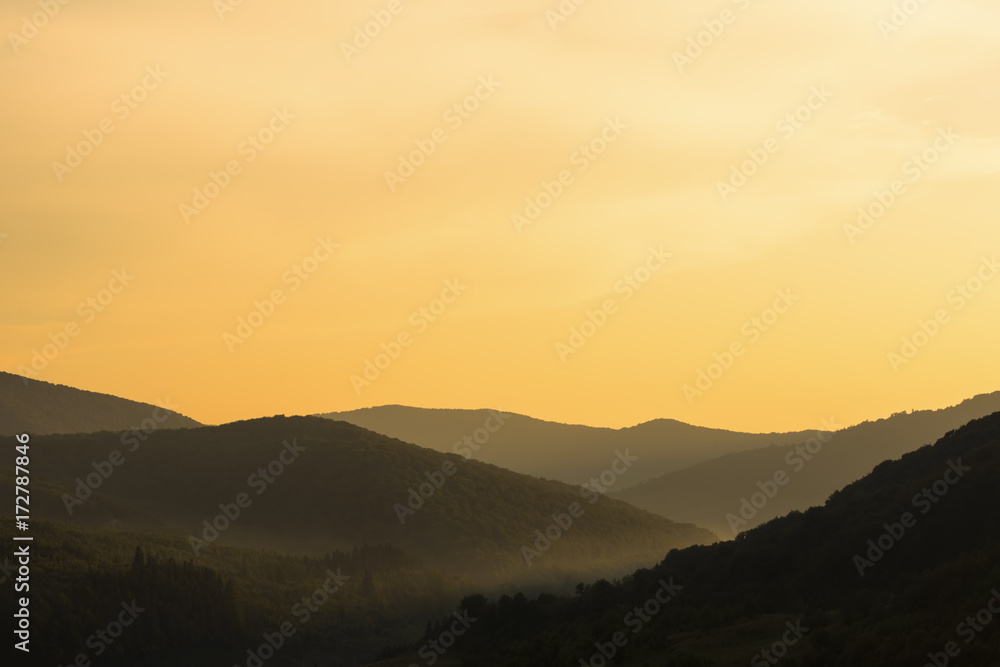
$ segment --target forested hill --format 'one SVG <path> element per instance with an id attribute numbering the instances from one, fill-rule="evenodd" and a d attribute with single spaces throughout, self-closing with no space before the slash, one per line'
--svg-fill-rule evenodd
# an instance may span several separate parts
<path id="1" fill-rule="evenodd" d="M 200 426 L 198 422 L 176 412 L 176 407 L 169 404 L 167 396 L 163 397 L 164 404 L 158 406 L 27 378 L 0 371 L 0 436 L 24 433 L 35 435 L 62 433 L 87 433 L 101 431 L 123 431 L 138 428 L 186 428 Z"/>
<path id="2" fill-rule="evenodd" d="M 812 439 L 792 446 L 775 446 L 735 453 L 657 478 L 620 492 L 614 489 L 610 495 L 634 505 L 674 519 L 704 526 L 728 540 L 738 532 L 791 512 L 823 504 L 831 494 L 863 476 L 881 461 L 896 458 L 941 438 L 945 433 L 1000 410 L 1000 392 L 977 396 L 945 409 L 898 413 L 887 418 L 858 424 L 827 435 L 813 434 Z M 773 487 L 776 474 L 783 483 L 779 494 L 760 502 L 761 486 Z M 756 506 L 733 522 L 732 517 L 740 513 L 744 499 L 756 501 Z"/>
<path id="3" fill-rule="evenodd" d="M 217 541 L 295 553 L 317 554 L 367 543 L 395 544 L 427 560 L 428 564 L 493 581 L 526 581 L 570 575 L 576 580 L 599 573 L 624 573 L 642 564 L 658 562 L 668 550 L 716 540 L 715 535 L 694 526 L 676 523 L 618 501 L 559 482 L 541 480 L 387 438 L 350 424 L 313 417 L 271 417 L 213 427 L 155 432 L 144 438 L 108 433 L 38 437 L 32 440 L 32 512 L 37 517 L 101 527 L 126 527 L 205 538 L 204 521 L 211 521 L 244 494 L 247 505 L 220 535 Z M 0 487 L 9 487 L 11 470 L 0 468 Z"/>
<path id="4" fill-rule="evenodd" d="M 352 667 L 372 661 L 386 644 L 398 644 L 420 635 L 429 620 L 451 613 L 473 583 L 427 567 L 398 549 L 387 545 L 373 545 L 307 558 L 260 550 L 218 545 L 195 559 L 183 537 L 121 531 L 82 529 L 52 522 L 32 521 L 31 531 L 40 550 L 31 561 L 31 658 L 4 664 L 128 667 L 213 667 L 248 664 L 248 649 L 255 650 L 284 623 L 292 623 L 293 633 L 273 659 L 252 664 L 282 667 L 293 665 L 323 665 L 327 667 Z M 0 580 L 9 579 L 0 589 L 0 609 L 14 609 L 18 594 L 9 580 L 18 565 L 13 555 L 0 558 Z M 128 625 L 109 645 L 96 634 L 118 620 L 123 612 Z M 9 544 L 16 534 L 13 517 L 0 515 L 0 538 Z M 301 600 L 326 585 L 331 592 L 321 603 L 307 608 Z"/>
<path id="5" fill-rule="evenodd" d="M 319 416 L 349 422 L 382 434 L 443 452 L 453 452 L 457 444 L 462 448 L 467 438 L 476 438 L 475 459 L 522 473 L 576 484 L 583 483 L 605 468 L 607 457 L 617 449 L 628 449 L 637 459 L 627 478 L 621 480 L 618 488 L 627 488 L 651 478 L 729 453 L 772 445 L 793 445 L 803 442 L 816 432 L 753 434 L 696 426 L 670 419 L 658 419 L 627 428 L 617 429 L 550 422 L 522 415 L 485 410 L 432 409 L 390 405 Z"/>
<path id="6" fill-rule="evenodd" d="M 513 597 L 483 606 L 481 617 L 451 664 L 484 666 L 568 667 L 586 662 L 619 631 L 626 640 L 624 648 L 615 647 L 615 666 L 776 664 L 761 652 L 779 645 L 770 656 L 782 655 L 784 665 L 803 667 L 844 665 L 890 667 L 929 664 L 930 656 L 964 665 L 995 665 L 1000 661 L 1000 616 L 984 611 L 1000 587 L 1000 413 L 978 420 L 899 460 L 880 464 L 870 474 L 833 495 L 825 506 L 779 518 L 741 535 L 739 540 L 671 552 L 661 564 L 614 583 L 603 581 L 581 588 L 573 599 Z M 662 586 L 664 581 L 683 588 L 644 623 L 634 624 L 635 614 Z M 803 638 L 787 632 L 789 627 L 809 628 Z"/>

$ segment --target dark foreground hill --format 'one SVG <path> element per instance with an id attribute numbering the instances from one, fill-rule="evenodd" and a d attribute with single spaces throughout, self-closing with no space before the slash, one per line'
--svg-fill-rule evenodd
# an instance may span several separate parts
<path id="1" fill-rule="evenodd" d="M 705 526 L 727 540 L 737 533 L 793 511 L 820 505 L 835 491 L 858 479 L 883 460 L 893 459 L 939 439 L 946 433 L 978 418 L 1000 411 L 1000 392 L 975 397 L 955 406 L 940 410 L 896 414 L 889 418 L 860 424 L 829 435 L 813 434 L 808 446 L 776 446 L 731 454 L 682 470 L 676 471 L 618 493 L 612 489 L 612 496 L 673 519 Z"/>
<path id="2" fill-rule="evenodd" d="M 662 563 L 611 583 L 604 581 L 580 587 L 574 598 L 514 596 L 480 604 L 475 626 L 441 665 L 547 667 L 612 664 L 625 666 L 758 665 L 885 667 L 968 665 L 987 667 L 1000 664 L 1000 454 L 1000 413 L 978 420 L 897 461 L 884 462 L 859 481 L 834 494 L 825 505 L 777 519 L 741 535 L 738 540 L 671 552 Z M 410 654 L 384 664 L 406 664 Z"/>
<path id="3" fill-rule="evenodd" d="M 483 582 L 548 580 L 624 572 L 644 563 L 656 562 L 670 549 L 715 541 L 715 535 L 694 526 L 682 525 L 593 492 L 558 482 L 545 481 L 393 440 L 350 424 L 313 417 L 274 417 L 211 427 L 137 434 L 104 433 L 38 437 L 31 440 L 32 510 L 34 517 L 110 529 L 129 528 L 191 537 L 191 554 L 209 551 L 217 542 L 259 547 L 287 553 L 318 554 L 377 542 L 396 545 L 438 567 L 479 578 Z M 11 467 L 0 466 L 0 492 L 13 495 Z"/>
<path id="4" fill-rule="evenodd" d="M 27 433 L 38 435 L 61 433 L 87 433 L 105 430 L 120 431 L 152 426 L 159 428 L 189 428 L 201 425 L 197 422 L 170 409 L 170 405 L 157 406 L 116 397 L 22 377 L 0 371 L 0 436 Z"/>
<path id="5" fill-rule="evenodd" d="M 791 445 L 803 442 L 815 432 L 754 434 L 700 427 L 668 419 L 660 419 L 623 429 L 601 428 L 544 421 L 521 415 L 484 410 L 429 409 L 392 405 L 319 415 L 327 418 L 349 422 L 388 436 L 442 452 L 454 452 L 474 447 L 475 459 L 529 475 L 576 484 L 583 484 L 606 468 L 616 451 L 628 449 L 637 460 L 627 476 L 619 481 L 619 488 L 625 488 L 662 474 L 733 452 L 775 445 Z"/>
<path id="6" fill-rule="evenodd" d="M 5 665 L 100 665 L 110 667 L 213 667 L 236 665 L 283 667 L 318 664 L 334 667 L 351 667 L 373 660 L 384 645 L 405 642 L 422 633 L 429 619 L 450 615 L 472 583 L 427 567 L 398 549 L 387 545 L 371 545 L 312 558 L 295 557 L 266 551 L 218 545 L 195 559 L 183 537 L 118 531 L 97 531 L 36 520 L 31 526 L 34 554 L 31 560 L 29 612 L 33 630 L 29 655 L 17 655 Z M 0 608 L 14 614 L 17 559 L 9 554 L 0 557 Z M 12 543 L 13 517 L 0 517 L 0 539 Z M 109 626 L 121 619 L 128 624 L 123 629 Z M 289 637 L 275 635 L 284 626 Z M 270 656 L 271 645 L 281 644 Z"/>

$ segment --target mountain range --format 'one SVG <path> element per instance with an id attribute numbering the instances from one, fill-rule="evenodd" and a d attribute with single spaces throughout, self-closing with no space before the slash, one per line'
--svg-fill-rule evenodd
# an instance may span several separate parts
<path id="1" fill-rule="evenodd" d="M 627 428 L 618 429 L 562 424 L 494 410 L 428 409 L 391 405 L 344 412 L 329 413 L 318 416 L 349 422 L 376 432 L 442 452 L 454 452 L 474 448 L 475 459 L 529 475 L 583 485 L 603 470 L 616 451 L 628 450 L 637 459 L 627 478 L 619 481 L 619 489 L 729 453 L 775 445 L 793 445 L 803 442 L 815 433 L 811 432 L 752 434 L 695 426 L 670 419 L 659 419 Z"/>
<path id="2" fill-rule="evenodd" d="M 252 664 L 254 647 L 295 610 L 302 594 L 336 581 L 336 595 L 269 665 L 324 664 L 345 667 L 382 657 L 381 667 L 420 665 L 486 667 L 775 665 L 806 667 L 932 664 L 1000 665 L 997 626 L 987 604 L 1000 601 L 1000 393 L 977 396 L 951 408 L 904 413 L 844 428 L 830 420 L 811 433 L 743 434 L 660 420 L 622 430 L 563 425 L 490 410 L 428 410 L 395 406 L 317 416 L 263 418 L 206 427 L 170 409 L 3 374 L 0 378 L 0 434 L 30 433 L 33 532 L 55 558 L 39 558 L 33 588 L 43 603 L 35 610 L 51 641 L 38 655 L 60 665 L 123 597 L 150 601 L 150 618 L 108 653 L 107 665 Z M 427 652 L 454 627 L 455 618 L 473 619 L 452 650 Z M 10 462 L 0 462 L 0 490 L 12 495 L 16 472 Z M 14 518 L 6 517 L 0 536 L 11 539 Z M 14 564 L 0 561 L 0 576 L 10 578 Z M 13 606 L 11 587 L 1 588 L 0 599 Z"/>
<path id="3" fill-rule="evenodd" d="M 715 535 L 696 526 L 679 524 L 588 489 L 539 479 L 394 440 L 350 424 L 313 417 L 280 416 L 211 427 L 157 431 L 137 437 L 133 432 L 42 436 L 32 438 L 33 491 L 32 510 L 36 518 L 109 529 L 143 530 L 186 536 L 195 556 L 219 542 L 292 553 L 319 555 L 332 550 L 379 543 L 394 543 L 434 566 L 489 582 L 550 580 L 571 575 L 621 572 L 675 548 L 716 541 Z M 0 488 L 12 494 L 12 469 L 0 467 Z"/>
<path id="4" fill-rule="evenodd" d="M 514 595 L 492 600 L 476 598 L 472 611 L 477 623 L 439 665 L 475 665 L 485 667 L 537 667 L 591 665 L 692 667 L 751 665 L 894 667 L 1000 664 L 1000 488 L 1000 417 L 999 413 L 973 422 L 897 460 L 884 462 L 859 480 L 834 493 L 823 506 L 781 517 L 741 534 L 737 540 L 671 552 L 661 562 L 614 581 L 601 580 L 579 587 L 572 597 Z M 423 638 L 379 666 L 400 667 L 411 663 L 435 633 L 433 627 Z"/>
<path id="5" fill-rule="evenodd" d="M 950 408 L 896 414 L 890 417 L 845 428 L 828 435 L 816 432 L 809 440 L 793 445 L 779 445 L 729 454 L 682 470 L 672 472 L 620 492 L 612 490 L 612 496 L 634 505 L 680 521 L 691 522 L 711 529 L 724 539 L 732 539 L 737 533 L 793 511 L 822 505 L 833 492 L 862 477 L 882 461 L 897 458 L 937 439 L 972 420 L 1000 411 L 1000 392 L 975 397 Z"/>

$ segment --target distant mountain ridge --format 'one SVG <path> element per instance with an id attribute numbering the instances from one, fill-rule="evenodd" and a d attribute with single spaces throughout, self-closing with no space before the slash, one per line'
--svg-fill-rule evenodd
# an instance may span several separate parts
<path id="1" fill-rule="evenodd" d="M 526 581 L 552 575 L 622 572 L 641 563 L 656 562 L 670 549 L 715 541 L 716 537 L 705 529 L 676 523 L 618 501 L 559 482 L 540 480 L 489 465 L 394 440 L 347 423 L 312 417 L 271 417 L 213 427 L 156 431 L 132 450 L 117 433 L 32 437 L 32 508 L 35 518 L 107 528 L 144 530 L 182 535 L 205 543 L 191 549 L 193 556 L 215 543 L 205 521 L 227 527 L 217 529 L 219 542 L 311 555 L 366 544 L 395 544 L 434 566 L 487 581 Z M 0 488 L 10 488 L 13 471 L 0 462 Z M 217 519 L 224 511 L 239 518 Z"/>
<path id="2" fill-rule="evenodd" d="M 152 418 L 158 428 L 189 428 L 201 426 L 198 422 L 170 409 L 170 405 L 158 406 L 28 378 L 0 371 L 0 436 L 27 433 L 34 435 L 46 435 L 60 433 L 84 433 L 102 431 L 122 431 L 135 429 Z"/>
<path id="3" fill-rule="evenodd" d="M 1000 412 L 971 422 L 898 460 L 883 462 L 859 480 L 834 493 L 824 505 L 778 518 L 744 533 L 737 540 L 671 552 L 658 566 L 638 570 L 616 582 L 600 581 L 579 588 L 572 598 L 514 596 L 480 604 L 478 622 L 458 648 L 454 664 L 500 667 L 588 664 L 587 655 L 600 658 L 589 663 L 628 667 L 659 665 L 682 667 L 760 665 L 903 667 L 918 665 L 997 665 L 1000 657 L 995 601 L 1000 600 L 1000 512 Z M 667 603 L 648 606 L 665 586 L 675 588 L 676 596 Z M 409 653 L 380 665 L 402 667 L 413 662 Z M 644 608 L 643 623 L 629 623 Z"/>
<path id="4" fill-rule="evenodd" d="M 737 531 L 745 530 L 792 511 L 822 505 L 833 492 L 861 478 L 882 461 L 897 458 L 936 440 L 971 421 L 1000 411 L 1000 391 L 974 397 L 949 408 L 901 413 L 872 422 L 866 422 L 838 431 L 825 443 L 813 443 L 814 455 L 808 448 L 799 453 L 789 444 L 733 453 L 685 469 L 672 472 L 634 487 L 611 493 L 614 497 L 676 520 L 696 523 L 716 532 L 723 539 L 732 539 Z M 777 474 L 784 483 L 775 488 Z"/>
<path id="5" fill-rule="evenodd" d="M 442 452 L 457 452 L 456 444 L 471 438 L 477 443 L 476 459 L 525 474 L 575 484 L 584 484 L 601 471 L 615 451 L 628 449 L 638 460 L 617 488 L 625 488 L 654 477 L 729 453 L 774 445 L 790 445 L 800 443 L 815 435 L 815 431 L 783 433 L 752 434 L 695 426 L 670 419 L 659 419 L 631 427 L 618 429 L 556 423 L 517 414 L 507 414 L 502 425 L 497 428 L 497 410 L 430 409 L 391 405 L 317 415 L 325 418 L 345 421 L 382 434 Z"/>

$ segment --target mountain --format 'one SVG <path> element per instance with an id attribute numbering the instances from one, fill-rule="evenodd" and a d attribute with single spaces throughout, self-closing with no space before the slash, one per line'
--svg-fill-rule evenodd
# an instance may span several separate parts
<path id="1" fill-rule="evenodd" d="M 548 581 L 572 574 L 625 572 L 641 563 L 656 562 L 670 549 L 715 541 L 715 536 L 703 529 L 674 522 L 596 493 L 559 482 L 545 481 L 394 440 L 350 424 L 313 417 L 271 417 L 213 427 L 156 431 L 148 435 L 102 433 L 32 437 L 32 511 L 34 517 L 111 529 L 145 530 L 191 537 L 192 554 L 212 548 L 214 537 L 220 542 L 302 554 L 320 554 L 334 549 L 381 543 L 397 545 L 436 567 L 488 581 Z M 12 469 L 0 466 L 0 488 L 11 493 Z"/>
<path id="2" fill-rule="evenodd" d="M 0 371 L 0 436 L 27 433 L 38 435 L 61 433 L 81 433 L 101 431 L 123 431 L 141 428 L 187 428 L 201 426 L 198 422 L 169 409 L 171 405 L 157 406 L 27 378 Z"/>
<path id="3" fill-rule="evenodd" d="M 957 406 L 939 410 L 896 414 L 888 418 L 864 423 L 838 431 L 831 436 L 813 434 L 811 443 L 793 446 L 783 445 L 730 454 L 683 470 L 675 471 L 612 495 L 631 504 L 677 520 L 705 526 L 727 540 L 737 533 L 794 510 L 802 510 L 821 504 L 836 490 L 860 478 L 881 461 L 898 457 L 936 440 L 971 420 L 1000 411 L 1000 392 L 970 398 Z"/>
<path id="4" fill-rule="evenodd" d="M 482 667 L 550 667 L 613 664 L 620 667 L 669 666 L 787 665 L 798 667 L 895 667 L 1000 664 L 1000 469 L 1000 417 L 999 413 L 977 420 L 896 461 L 884 461 L 862 479 L 833 494 L 824 506 L 790 514 L 741 534 L 738 540 L 671 552 L 660 564 L 612 582 L 601 580 L 578 588 L 574 597 L 513 595 L 494 600 L 480 599 L 473 612 L 478 621 L 439 665 L 476 665 Z M 380 665 L 407 665 L 419 643 Z"/>
<path id="5" fill-rule="evenodd" d="M 454 452 L 472 449 L 476 459 L 529 475 L 583 485 L 604 470 L 617 452 L 627 450 L 638 459 L 628 475 L 619 480 L 616 488 L 626 488 L 651 478 L 732 452 L 774 445 L 789 445 L 804 442 L 814 432 L 751 434 L 693 426 L 675 420 L 661 419 L 622 429 L 601 428 L 548 422 L 521 415 L 484 410 L 429 409 L 393 405 L 319 415 L 326 418 L 345 421 L 388 436 L 442 452 Z"/>

